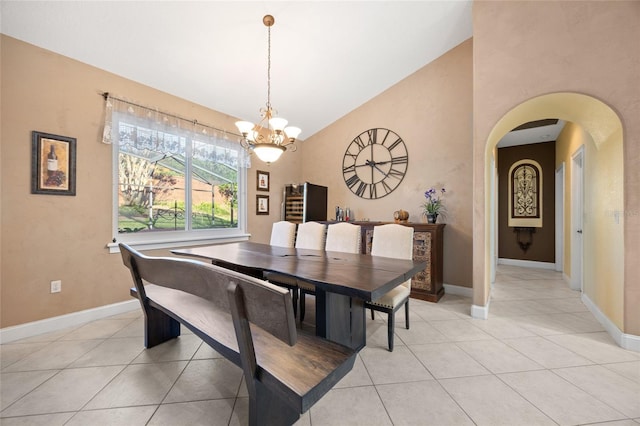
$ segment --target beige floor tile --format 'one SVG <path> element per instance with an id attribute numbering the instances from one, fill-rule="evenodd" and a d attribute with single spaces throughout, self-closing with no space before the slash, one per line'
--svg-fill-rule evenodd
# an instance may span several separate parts
<path id="1" fill-rule="evenodd" d="M 525 425 L 529 426 L 540 425 L 557 425 L 537 408 L 500 380 L 494 375 L 440 380 L 440 383 L 477 426 L 502 426 Z"/>
<path id="2" fill-rule="evenodd" d="M 531 315 L 517 316 L 513 318 L 514 323 L 540 336 L 547 336 L 561 334 L 567 334 L 574 333 L 574 330 L 566 324 L 552 315 L 546 314 L 539 314 L 535 315 Z"/>
<path id="3" fill-rule="evenodd" d="M 139 337 L 144 337 L 144 318 L 140 317 L 135 319 L 112 336 L 114 338 Z"/>
<path id="4" fill-rule="evenodd" d="M 502 380 L 555 421 L 562 425 L 570 425 L 618 420 L 626 418 L 623 414 L 604 403 L 550 371 L 549 370 L 528 372 L 503 374 L 499 375 Z"/>
<path id="5" fill-rule="evenodd" d="M 534 361 L 508 346 L 504 343 L 496 340 L 489 341 L 465 342 L 459 342 L 458 346 L 462 349 L 474 359 L 494 374 L 509 372 L 538 370 L 544 368 Z"/>
<path id="6" fill-rule="evenodd" d="M 433 378 L 427 370 L 411 351 L 405 346 L 394 347 L 393 353 L 384 348 L 371 348 L 367 347 L 360 352 L 360 356 L 374 384 L 381 384 L 405 382 L 428 380 Z"/>
<path id="7" fill-rule="evenodd" d="M 144 341 L 139 337 L 130 337 L 128 338 L 114 338 L 106 340 L 84 355 L 72 363 L 69 367 L 107 366 L 108 365 L 126 365 L 132 362 L 144 349 Z"/>
<path id="8" fill-rule="evenodd" d="M 59 372 L 59 370 L 45 370 L 43 371 L 35 371 L 11 373 L 4 373 L 0 374 L 0 412 L 10 405 Z"/>
<path id="9" fill-rule="evenodd" d="M 84 340 L 80 341 L 57 341 L 50 343 L 39 350 L 29 355 L 23 359 L 12 364 L 3 370 L 3 372 L 10 372 L 40 370 L 62 369 L 68 366 L 76 360 L 103 342 L 103 340 Z"/>
<path id="10" fill-rule="evenodd" d="M 15 343 L 0 345 L 0 369 L 3 369 L 33 353 L 38 351 L 48 344 L 48 342 L 39 342 L 37 343 Z"/>
<path id="11" fill-rule="evenodd" d="M 129 407 L 98 410 L 80 411 L 64 426 L 86 426 L 90 425 L 113 426 L 145 426 L 157 408 L 156 404 L 151 406 Z"/>
<path id="12" fill-rule="evenodd" d="M 9 418 L 2 418 L 0 421 L 1 426 L 63 426 L 74 415 L 73 411 L 68 413 L 63 413 L 29 416 L 25 416 Z"/>
<path id="13" fill-rule="evenodd" d="M 395 331 L 396 337 L 399 338 L 402 343 L 406 345 L 424 344 L 431 343 L 446 342 L 451 340 L 439 331 L 429 322 L 422 320 L 420 321 L 416 321 L 411 324 L 409 329 L 396 327 Z M 457 319 L 453 321 L 459 321 Z"/>
<path id="14" fill-rule="evenodd" d="M 187 361 L 179 361 L 148 364 L 138 364 L 128 366 L 83 408 L 87 410 L 94 409 L 160 404 L 186 366 Z"/>
<path id="15" fill-rule="evenodd" d="M 436 379 L 492 374 L 485 368 L 454 343 L 434 343 L 436 344 L 416 345 L 412 345 L 408 347 Z"/>
<path id="16" fill-rule="evenodd" d="M 87 402 L 120 373 L 123 367 L 119 366 L 100 367 L 69 369 L 63 370 L 28 394 L 14 403 L 8 408 L 2 412 L 2 416 L 8 416 L 46 414 L 80 410 Z"/>
<path id="17" fill-rule="evenodd" d="M 362 386 L 368 386 L 373 384 L 370 376 L 362 361 L 360 356 L 358 355 L 355 360 L 353 369 L 342 379 L 335 385 L 335 388 L 340 388 Z"/>
<path id="18" fill-rule="evenodd" d="M 172 361 L 183 360 L 190 360 L 194 355 L 202 343 L 202 340 L 193 334 L 185 335 L 184 334 L 179 337 L 168 341 L 148 349 L 143 350 L 133 361 L 133 363 L 146 363 Z"/>
<path id="19" fill-rule="evenodd" d="M 242 377 L 242 369 L 225 359 L 220 359 L 198 360 L 190 361 L 162 403 L 167 403 L 227 398 L 234 398 L 237 396 Z"/>
<path id="20" fill-rule="evenodd" d="M 596 423 L 592 423 L 588 425 L 590 426 L 637 426 L 640 419 L 635 420 L 627 419 L 629 420 L 623 420 L 610 422 Z"/>
<path id="21" fill-rule="evenodd" d="M 448 307 L 442 307 L 444 306 L 439 304 L 441 303 L 428 305 L 422 304 L 418 304 L 412 303 L 410 308 L 412 312 L 413 312 L 423 320 L 427 321 L 432 320 L 460 319 L 456 313 L 452 308 Z"/>
<path id="22" fill-rule="evenodd" d="M 450 320 L 430 321 L 430 324 L 450 341 L 468 341 L 493 339 L 493 337 L 483 331 L 479 328 L 475 326 L 473 320 L 467 320 L 459 319 L 457 320 Z"/>
<path id="23" fill-rule="evenodd" d="M 558 369 L 554 372 L 576 386 L 618 411 L 631 418 L 636 417 L 640 417 L 640 384 L 637 383 L 599 365 Z"/>
<path id="24" fill-rule="evenodd" d="M 131 319 L 104 319 L 91 322 L 80 327 L 71 332 L 66 334 L 59 339 L 62 340 L 77 340 L 98 339 L 102 339 L 110 337 L 134 321 Z"/>
<path id="25" fill-rule="evenodd" d="M 503 342 L 534 361 L 546 368 L 558 368 L 593 364 L 593 362 L 585 358 L 580 356 L 569 350 L 542 337 L 525 337 L 527 338 L 507 339 L 503 340 Z"/>
<path id="26" fill-rule="evenodd" d="M 489 317 L 488 319 L 484 320 L 477 319 L 472 321 L 474 325 L 495 338 L 501 339 L 534 336 L 536 334 L 524 328 L 514 324 L 512 320 L 498 317 Z"/>
<path id="27" fill-rule="evenodd" d="M 333 389 L 327 393 L 324 397 L 309 410 L 310 419 L 313 426 L 333 426 L 338 425 L 342 426 L 361 425 L 365 426 L 382 425 L 393 425 L 376 390 L 373 386 L 341 389 Z"/>
<path id="28" fill-rule="evenodd" d="M 158 409 L 149 422 L 147 426 L 175 426 L 179 425 L 200 426 L 224 426 L 228 425 L 233 409 L 234 399 L 221 399 L 217 400 L 202 401 L 166 404 L 162 404 Z"/>
<path id="29" fill-rule="evenodd" d="M 368 321 L 366 327 L 366 348 L 377 348 L 379 349 L 388 348 L 388 332 L 387 323 L 379 320 L 374 321 Z M 396 336 L 394 338 L 394 347 L 404 346 L 404 342 Z M 398 331 L 399 327 L 394 329 Z"/>
<path id="30" fill-rule="evenodd" d="M 557 336 L 547 336 L 548 339 L 598 364 L 605 363 L 611 363 L 631 361 L 638 361 L 638 356 L 636 353 L 623 349 L 615 344 L 609 335 L 604 333 L 594 333 L 572 334 Z"/>
<path id="31" fill-rule="evenodd" d="M 603 367 L 615 372 L 626 378 L 632 380 L 637 383 L 640 383 L 640 360 L 638 361 L 624 362 L 620 363 L 608 364 L 603 364 Z"/>
<path id="32" fill-rule="evenodd" d="M 384 405 L 394 425 L 416 425 L 425 426 L 432 425 L 436 426 L 445 425 L 451 426 L 456 425 L 470 425 L 474 424 L 459 406 L 435 380 L 419 382 L 385 385 L 381 385 L 376 387 Z"/>
<path id="33" fill-rule="evenodd" d="M 206 359 L 223 358 L 223 356 L 212 348 L 212 347 L 207 344 L 203 342 L 198 349 L 194 355 L 192 359 Z"/>

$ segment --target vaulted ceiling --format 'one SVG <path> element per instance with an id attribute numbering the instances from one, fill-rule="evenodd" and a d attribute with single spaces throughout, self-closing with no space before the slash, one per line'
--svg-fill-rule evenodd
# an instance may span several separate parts
<path id="1" fill-rule="evenodd" d="M 472 35 L 471 1 L 272 1 L 256 2 L 234 1 L 1 1 L 0 31 L 5 34 L 216 110 L 254 122 L 259 118 L 259 108 L 265 105 L 267 96 L 267 29 L 261 21 L 265 14 L 274 15 L 276 23 L 272 28 L 271 102 L 283 117 L 302 129 L 301 139 L 307 138 L 440 56 Z"/>

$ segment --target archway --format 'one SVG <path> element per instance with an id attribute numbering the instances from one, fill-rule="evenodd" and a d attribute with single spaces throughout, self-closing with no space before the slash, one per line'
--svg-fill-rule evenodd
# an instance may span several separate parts
<path id="1" fill-rule="evenodd" d="M 490 132 L 485 148 L 485 222 L 487 248 L 485 258 L 486 277 L 484 281 L 484 290 L 487 295 L 490 284 L 489 280 L 494 263 L 491 257 L 495 247 L 494 234 L 495 215 L 491 212 L 495 197 L 493 184 L 496 147 L 500 139 L 508 132 L 522 123 L 549 118 L 558 118 L 568 123 L 558 139 L 560 143 L 556 149 L 556 161 L 564 163 L 564 167 L 571 168 L 571 155 L 579 148 L 584 146 L 585 162 L 584 222 L 583 301 L 592 309 L 603 315 L 620 330 L 624 330 L 624 230 L 619 217 L 624 208 L 623 191 L 623 137 L 621 120 L 611 108 L 601 101 L 590 96 L 576 93 L 553 93 L 532 98 L 511 109 L 499 120 Z M 567 194 L 564 207 L 566 226 L 564 234 L 565 260 L 565 270 L 569 279 L 572 274 L 570 264 L 571 234 L 576 231 L 571 225 L 571 183 L 569 178 L 564 188 Z"/>

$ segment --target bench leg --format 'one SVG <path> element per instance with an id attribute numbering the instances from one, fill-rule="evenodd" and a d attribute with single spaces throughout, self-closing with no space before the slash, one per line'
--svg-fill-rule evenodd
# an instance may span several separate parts
<path id="1" fill-rule="evenodd" d="M 299 413 L 281 399 L 268 390 L 263 384 L 258 381 L 254 380 L 256 392 L 254 396 L 250 395 L 249 400 L 249 426 L 276 426 L 280 425 L 285 426 L 289 426 L 295 423 L 300 417 Z"/>
<path id="2" fill-rule="evenodd" d="M 148 305 L 145 309 L 145 347 L 150 348 L 177 337 L 180 335 L 180 323 L 163 312 Z"/>

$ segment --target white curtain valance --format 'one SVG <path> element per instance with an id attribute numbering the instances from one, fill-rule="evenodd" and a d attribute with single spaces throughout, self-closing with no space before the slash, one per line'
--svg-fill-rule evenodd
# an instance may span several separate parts
<path id="1" fill-rule="evenodd" d="M 191 139 L 210 144 L 217 147 L 237 150 L 239 154 L 240 166 L 250 168 L 250 155 L 240 146 L 241 135 L 200 123 L 196 120 L 189 120 L 170 113 L 164 112 L 123 99 L 114 97 L 105 92 L 105 115 L 102 142 L 106 144 L 112 144 L 114 139 L 113 116 L 125 117 L 130 124 L 134 124 L 165 133 L 178 133 L 182 135 L 187 134 L 191 135 Z"/>

